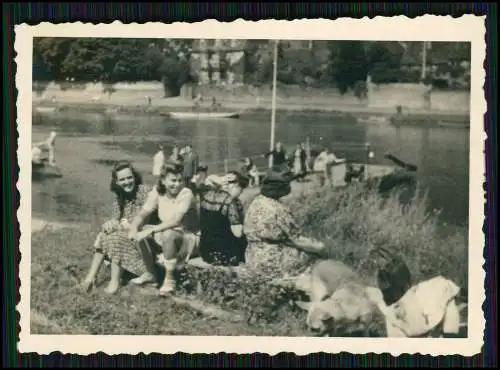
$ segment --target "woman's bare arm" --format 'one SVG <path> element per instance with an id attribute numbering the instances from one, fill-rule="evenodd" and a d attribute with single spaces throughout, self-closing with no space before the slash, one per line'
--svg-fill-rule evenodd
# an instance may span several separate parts
<path id="1" fill-rule="evenodd" d="M 136 233 L 143 224 L 146 219 L 157 209 L 157 200 L 158 194 L 155 188 L 149 192 L 149 193 L 146 201 L 137 215 L 135 216 L 130 224 L 130 229 L 131 233 Z"/>
<path id="2" fill-rule="evenodd" d="M 324 244 L 318 241 L 301 236 L 289 240 L 286 244 L 291 247 L 301 250 L 308 253 L 318 254 L 322 253 L 324 248 Z"/>

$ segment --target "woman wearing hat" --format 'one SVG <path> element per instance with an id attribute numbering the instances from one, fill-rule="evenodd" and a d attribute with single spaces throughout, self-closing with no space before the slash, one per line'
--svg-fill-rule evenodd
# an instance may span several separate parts
<path id="1" fill-rule="evenodd" d="M 323 243 L 303 237 L 288 207 L 281 203 L 280 199 L 290 193 L 291 189 L 290 183 L 294 175 L 280 167 L 273 167 L 267 174 L 262 183 L 261 192 L 250 204 L 245 216 L 244 225 L 244 230 L 248 243 L 245 256 L 247 268 L 265 271 L 268 276 L 277 277 L 289 274 L 301 274 L 310 264 L 312 256 L 322 251 L 324 247 Z"/>

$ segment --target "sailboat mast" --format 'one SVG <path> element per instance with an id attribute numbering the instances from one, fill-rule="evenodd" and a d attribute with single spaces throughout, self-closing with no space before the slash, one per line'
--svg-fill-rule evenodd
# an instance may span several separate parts
<path id="1" fill-rule="evenodd" d="M 277 74 L 278 52 L 278 40 L 274 40 L 274 45 L 273 70 L 273 79 L 272 102 L 271 126 L 270 148 L 270 152 L 274 150 L 275 134 L 275 128 L 276 106 L 276 96 Z M 273 155 L 269 155 L 269 167 L 271 168 L 273 164 Z"/>

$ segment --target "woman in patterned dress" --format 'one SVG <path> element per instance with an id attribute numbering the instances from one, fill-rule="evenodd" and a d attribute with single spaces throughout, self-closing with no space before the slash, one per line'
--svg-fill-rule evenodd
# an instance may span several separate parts
<path id="1" fill-rule="evenodd" d="M 128 239 L 128 225 L 144 204 L 150 190 L 146 185 L 142 184 L 142 177 L 129 162 L 124 161 L 116 164 L 111 173 L 111 190 L 116 196 L 112 206 L 112 218 L 104 223 L 101 230 L 96 239 L 94 246 L 94 256 L 88 273 L 81 285 L 85 291 L 89 291 L 93 286 L 98 272 L 105 259 L 111 262 L 111 279 L 105 292 L 112 294 L 116 292 L 119 288 L 122 269 L 139 276 L 146 272 L 146 268 L 136 241 Z"/>
<path id="2" fill-rule="evenodd" d="M 226 176 L 227 182 L 223 187 L 218 189 L 214 188 L 202 193 L 200 204 L 200 224 L 201 234 L 199 246 L 199 252 L 203 260 L 208 263 L 215 265 L 230 266 L 236 266 L 244 262 L 244 257 L 246 245 L 246 239 L 243 233 L 243 225 L 244 213 L 242 204 L 238 197 L 248 185 L 250 179 L 236 171 L 232 171 Z"/>
<path id="3" fill-rule="evenodd" d="M 288 172 L 278 172 L 276 168 L 269 171 L 262 183 L 261 193 L 255 198 L 249 206 L 244 219 L 244 231 L 248 241 L 245 268 L 252 270 L 258 270 L 265 273 L 270 279 L 290 275 L 297 275 L 305 271 L 310 265 L 315 254 L 320 253 L 324 247 L 323 243 L 303 237 L 292 215 L 287 207 L 280 202 L 281 198 L 289 194 L 291 190 L 290 183 L 294 175 Z"/>

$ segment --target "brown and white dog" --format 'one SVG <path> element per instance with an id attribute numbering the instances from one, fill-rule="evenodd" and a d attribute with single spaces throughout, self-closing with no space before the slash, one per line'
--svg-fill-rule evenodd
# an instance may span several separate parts
<path id="1" fill-rule="evenodd" d="M 357 333 L 368 336 L 374 336 L 373 329 L 381 335 L 385 325 L 384 317 L 377 303 L 383 299 L 381 292 L 377 289 L 364 286 L 358 273 L 341 261 L 328 259 L 320 261 L 313 266 L 309 279 L 309 290 L 310 302 L 296 302 L 297 306 L 308 312 L 306 322 L 309 328 L 320 335 L 324 335 L 333 330 L 338 334 Z"/>

